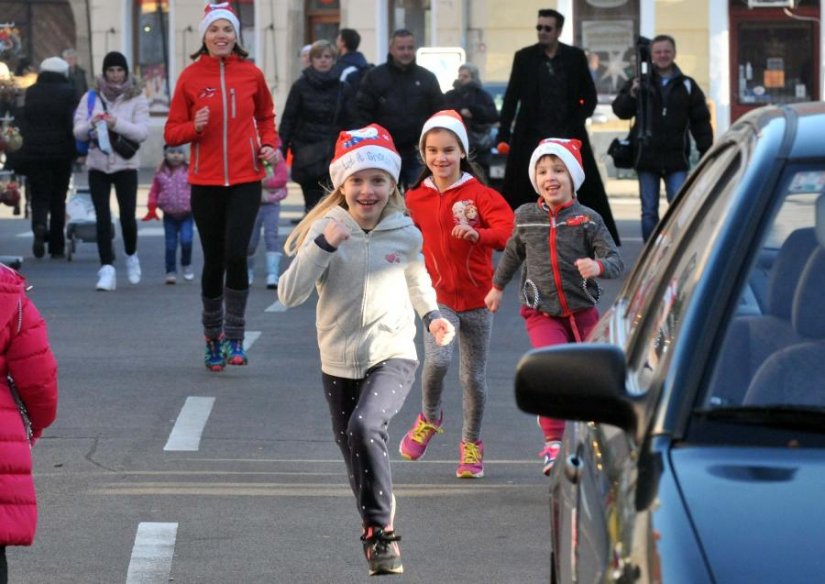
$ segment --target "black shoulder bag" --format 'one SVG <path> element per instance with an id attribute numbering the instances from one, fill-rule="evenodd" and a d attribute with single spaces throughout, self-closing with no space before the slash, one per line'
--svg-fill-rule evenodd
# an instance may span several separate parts
<path id="1" fill-rule="evenodd" d="M 111 130 L 109 130 L 110 143 L 115 153 L 125 160 L 131 159 L 138 151 L 140 144 L 139 142 L 127 138 L 121 134 Z M 105 100 L 101 97 L 100 101 L 105 112 L 108 112 Z"/>

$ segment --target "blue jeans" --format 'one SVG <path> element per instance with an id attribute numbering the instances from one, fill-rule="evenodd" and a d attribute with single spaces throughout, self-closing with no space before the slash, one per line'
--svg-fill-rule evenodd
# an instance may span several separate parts
<path id="1" fill-rule="evenodd" d="M 248 256 L 254 256 L 260 239 L 261 231 L 263 228 L 265 248 L 267 252 L 276 252 L 280 251 L 278 243 L 280 211 L 281 207 L 280 201 L 275 203 L 261 203 L 253 229 L 248 248 Z"/>
<path id="2" fill-rule="evenodd" d="M 677 171 L 666 174 L 641 170 L 637 174 L 641 203 L 641 219 L 643 240 L 647 241 L 655 228 L 659 220 L 658 212 L 660 193 L 660 180 L 664 178 L 667 200 L 671 203 L 687 177 L 687 171 Z"/>
<path id="3" fill-rule="evenodd" d="M 165 234 L 165 253 L 166 273 L 176 273 L 176 254 L 179 240 L 181 249 L 181 266 L 189 266 L 191 262 L 193 242 L 193 227 L 194 223 L 192 213 L 182 217 L 174 217 L 164 212 L 163 218 L 163 222 Z"/>

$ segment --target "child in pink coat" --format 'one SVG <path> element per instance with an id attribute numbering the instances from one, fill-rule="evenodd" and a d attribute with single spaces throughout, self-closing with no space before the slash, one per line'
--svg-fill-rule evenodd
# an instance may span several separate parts
<path id="1" fill-rule="evenodd" d="M 278 240 L 281 202 L 288 195 L 287 184 L 289 177 L 288 167 L 284 160 L 280 160 L 274 166 L 262 182 L 262 199 L 253 229 L 248 248 L 247 257 L 249 284 L 252 284 L 254 277 L 254 258 L 262 230 L 263 230 L 266 253 L 266 266 L 267 270 L 266 287 L 270 289 L 277 289 L 279 277 L 280 260 L 282 256 Z"/>

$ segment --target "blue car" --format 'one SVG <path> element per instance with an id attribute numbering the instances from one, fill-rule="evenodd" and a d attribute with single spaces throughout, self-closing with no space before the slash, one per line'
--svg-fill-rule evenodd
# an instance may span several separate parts
<path id="1" fill-rule="evenodd" d="M 568 420 L 561 453 L 550 473 L 551 582 L 587 582 L 786 583 L 820 582 L 825 579 L 825 219 L 825 103 L 760 108 L 737 121 L 705 155 L 658 226 L 619 295 L 585 343 L 533 350 L 521 359 L 516 372 L 516 403 L 526 412 Z"/>

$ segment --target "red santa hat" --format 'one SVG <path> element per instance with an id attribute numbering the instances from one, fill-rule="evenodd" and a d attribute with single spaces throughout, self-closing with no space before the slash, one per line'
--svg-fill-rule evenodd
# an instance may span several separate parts
<path id="1" fill-rule="evenodd" d="M 580 188 L 585 179 L 581 155 L 581 141 L 577 139 L 548 138 L 541 141 L 534 151 L 531 157 L 528 170 L 530 180 L 536 192 L 541 193 L 536 180 L 536 165 L 543 156 L 556 155 L 565 165 L 572 178 L 574 192 Z"/>
<path id="2" fill-rule="evenodd" d="M 378 124 L 371 124 L 363 128 L 344 131 L 340 131 L 335 148 L 334 157 L 330 164 L 329 171 L 334 188 L 340 187 L 348 177 L 356 172 L 367 169 L 378 169 L 386 171 L 397 184 L 401 168 L 401 159 L 396 149 L 391 136 L 387 130 Z"/>
<path id="3" fill-rule="evenodd" d="M 427 133 L 431 130 L 437 128 L 446 129 L 454 133 L 457 137 L 463 148 L 465 154 L 469 152 L 469 144 L 467 131 L 463 121 L 459 113 L 454 110 L 442 110 L 432 115 L 425 123 L 422 129 L 419 144 L 419 150 L 423 159 L 425 152 L 425 138 Z"/>
<path id="4" fill-rule="evenodd" d="M 240 32 L 240 25 L 239 20 L 235 12 L 231 6 L 230 2 L 216 3 L 218 4 L 208 3 L 204 9 L 204 14 L 199 26 L 199 33 L 202 40 L 210 25 L 217 20 L 224 19 L 231 23 L 235 31 L 236 37 Z"/>

